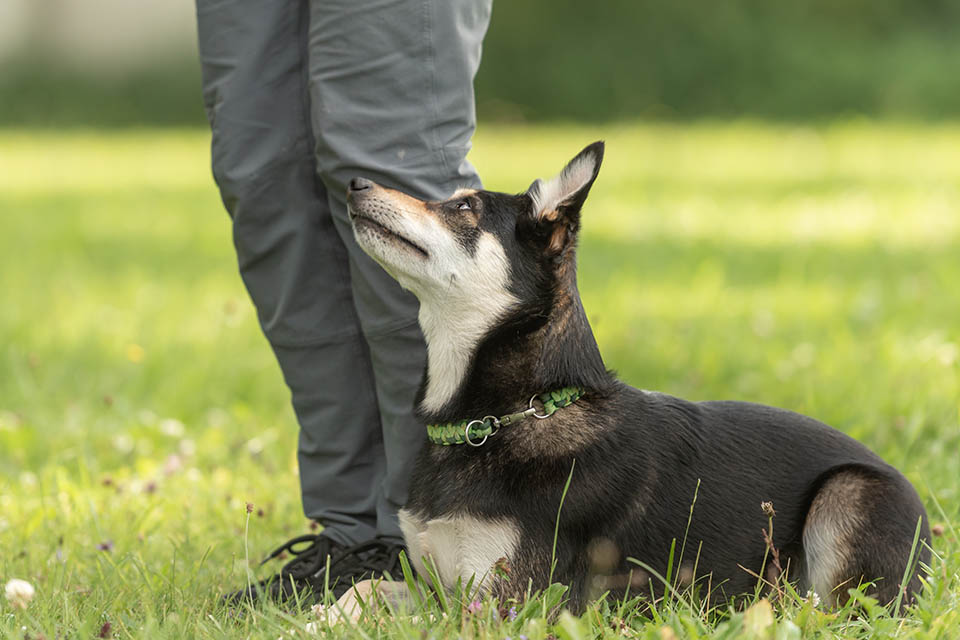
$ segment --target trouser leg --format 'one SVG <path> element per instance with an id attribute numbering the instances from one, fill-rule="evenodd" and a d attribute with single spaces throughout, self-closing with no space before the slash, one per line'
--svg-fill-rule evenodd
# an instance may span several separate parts
<path id="1" fill-rule="evenodd" d="M 255 304 L 262 327 L 280 363 L 301 428 L 298 453 L 305 514 L 325 524 L 327 534 L 342 543 L 363 541 L 375 535 L 377 514 L 376 492 L 386 472 L 370 351 L 363 336 L 352 297 L 350 257 L 332 220 L 327 187 L 318 178 L 309 114 L 306 69 L 307 4 L 304 0 L 219 2 L 198 0 L 197 8 L 205 103 L 213 132 L 213 173 L 233 222 L 233 236 L 242 278 Z"/>
<path id="2" fill-rule="evenodd" d="M 408 476 L 417 451 L 424 441 L 423 425 L 413 418 L 411 408 L 425 360 L 425 347 L 416 322 L 417 304 L 412 295 L 404 291 L 355 244 L 345 209 L 346 182 L 359 174 L 422 198 L 441 199 L 461 186 L 480 187 L 480 180 L 466 158 L 475 125 L 473 80 L 479 64 L 481 44 L 490 18 L 491 0 L 389 0 L 369 3 L 350 0 L 310 0 L 309 54 L 310 110 L 319 175 L 327 188 L 334 224 L 347 247 L 353 299 L 371 354 L 386 457 L 384 474 L 376 490 L 377 531 L 382 535 L 400 536 L 395 514 L 406 499 Z"/>

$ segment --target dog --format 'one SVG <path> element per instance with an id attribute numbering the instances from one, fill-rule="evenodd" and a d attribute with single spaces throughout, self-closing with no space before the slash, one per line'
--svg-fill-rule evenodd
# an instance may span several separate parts
<path id="1" fill-rule="evenodd" d="M 928 563 L 930 534 L 925 510 L 911 482 L 859 442 L 814 419 L 782 409 L 736 401 L 693 402 L 628 386 L 606 369 L 578 293 L 575 256 L 582 208 L 601 166 L 605 143 L 596 141 L 577 154 L 554 179 L 536 181 L 521 195 L 462 188 L 444 201 L 425 202 L 360 177 L 348 184 L 348 212 L 357 244 L 420 301 L 419 321 L 428 346 L 427 366 L 416 402 L 429 436 L 414 465 L 407 504 L 398 516 L 410 559 L 418 573 L 433 567 L 445 589 L 473 580 L 480 592 L 508 602 L 557 581 L 569 586 L 567 607 L 576 612 L 600 594 L 657 596 L 670 587 L 698 589 L 701 596 L 730 600 L 789 580 L 801 594 L 812 591 L 828 604 L 843 604 L 848 590 L 868 582 L 867 593 L 885 603 L 910 600 L 922 587 L 919 563 Z M 359 591 L 368 595 L 381 588 L 367 583 Z M 358 610 L 355 602 L 344 607 L 353 616 Z"/>

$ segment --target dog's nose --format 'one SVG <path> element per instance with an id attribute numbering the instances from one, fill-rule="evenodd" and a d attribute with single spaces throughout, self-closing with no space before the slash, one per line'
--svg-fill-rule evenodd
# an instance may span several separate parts
<path id="1" fill-rule="evenodd" d="M 353 192 L 366 190 L 371 188 L 375 185 L 372 181 L 362 177 L 355 177 L 350 180 L 349 185 L 349 191 Z"/>

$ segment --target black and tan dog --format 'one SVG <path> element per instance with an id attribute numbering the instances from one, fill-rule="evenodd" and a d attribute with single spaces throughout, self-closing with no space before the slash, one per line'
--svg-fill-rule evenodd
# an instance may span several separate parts
<path id="1" fill-rule="evenodd" d="M 548 586 L 555 526 L 565 484 L 574 469 L 560 517 L 553 578 L 570 586 L 569 607 L 578 611 L 597 591 L 664 592 L 656 576 L 666 576 L 671 545 L 686 540 L 682 565 L 671 568 L 681 585 L 694 582 L 721 599 L 753 592 L 760 576 L 772 581 L 781 568 L 803 593 L 812 588 L 827 603 L 846 599 L 847 589 L 870 581 L 869 592 L 884 602 L 896 600 L 909 562 L 928 561 L 928 525 L 923 505 L 905 477 L 855 440 L 817 421 L 785 410 L 741 402 L 690 402 L 667 395 L 635 389 L 615 379 L 605 368 L 577 291 L 575 253 L 582 207 L 599 170 L 604 147 L 599 141 L 583 150 L 552 181 L 537 181 L 521 195 L 463 189 L 442 202 L 424 202 L 357 177 L 348 191 L 349 212 L 358 244 L 421 301 L 420 321 L 428 346 L 428 365 L 417 404 L 430 436 L 415 465 L 408 504 L 399 515 L 410 557 L 420 571 L 431 557 L 445 586 L 474 577 L 483 590 L 503 600 Z M 762 533 L 769 523 L 762 502 L 771 502 L 776 513 L 772 545 L 780 552 L 775 569 Z M 907 599 L 921 587 L 917 564 L 912 564 L 904 588 Z M 910 556 L 919 525 L 919 550 Z M 510 572 L 491 570 L 497 561 Z"/>

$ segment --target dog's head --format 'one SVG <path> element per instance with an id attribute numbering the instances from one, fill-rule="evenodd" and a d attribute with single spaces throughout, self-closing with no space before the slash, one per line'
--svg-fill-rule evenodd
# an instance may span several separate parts
<path id="1" fill-rule="evenodd" d="M 460 190 L 443 201 L 425 202 L 359 177 L 352 180 L 347 195 L 348 210 L 358 244 L 406 288 L 421 300 L 419 319 L 428 347 L 428 370 L 419 405 L 423 413 L 435 415 L 456 405 L 451 404 L 484 344 L 512 344 L 519 335 L 534 336 L 553 319 L 560 327 L 574 327 L 569 318 L 583 311 L 576 293 L 574 251 L 582 206 L 597 175 L 603 155 L 603 143 L 597 142 L 583 150 L 553 180 L 536 180 L 526 192 L 518 195 L 476 190 Z M 536 366 L 542 381 L 533 380 L 538 392 L 561 378 L 566 385 L 580 378 L 557 373 L 569 369 L 558 366 Z M 577 343 L 568 347 L 563 340 L 553 340 L 566 357 L 595 344 L 582 316 L 589 338 L 568 332 L 567 339 Z M 598 352 L 589 365 L 579 369 L 605 374 Z M 504 366 L 515 369 L 519 364 L 515 356 L 505 356 Z"/>
<path id="2" fill-rule="evenodd" d="M 524 194 L 515 195 L 463 188 L 442 201 L 423 201 L 358 177 L 349 182 L 347 204 L 357 243 L 395 278 L 421 300 L 444 304 L 464 304 L 468 300 L 490 305 L 530 302 L 529 296 L 539 296 L 544 289 L 573 258 L 573 250 L 580 224 L 580 210 L 599 171 L 605 144 L 596 141 L 576 155 L 558 175 L 547 181 L 537 179 Z"/>

